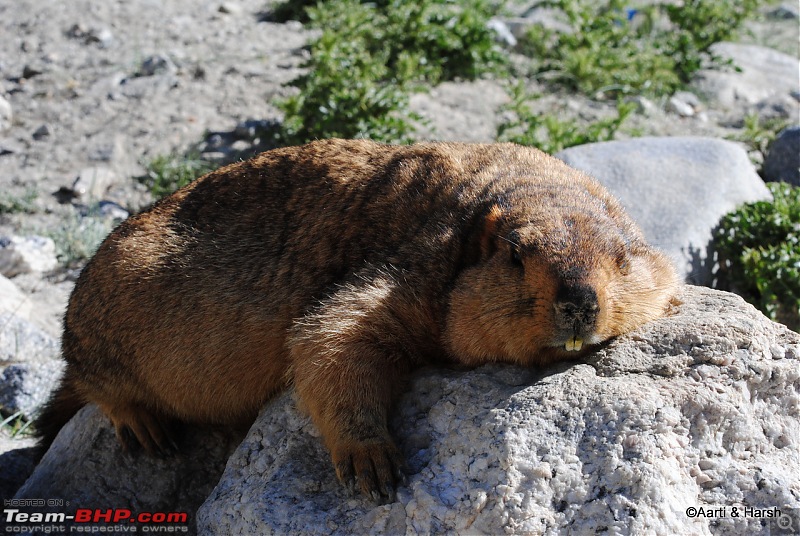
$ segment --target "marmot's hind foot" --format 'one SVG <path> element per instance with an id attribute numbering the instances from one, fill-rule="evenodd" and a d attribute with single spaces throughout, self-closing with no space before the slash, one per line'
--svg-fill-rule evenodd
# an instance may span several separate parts
<path id="1" fill-rule="evenodd" d="M 115 428 L 117 438 L 125 451 L 130 452 L 135 451 L 140 447 L 150 454 L 165 456 L 176 453 L 179 449 L 173 428 L 169 422 L 138 406 L 116 406 L 102 408 L 110 418 Z"/>

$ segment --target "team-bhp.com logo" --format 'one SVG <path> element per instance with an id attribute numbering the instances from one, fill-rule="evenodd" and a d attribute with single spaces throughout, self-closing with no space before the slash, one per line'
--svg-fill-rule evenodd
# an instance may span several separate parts
<path id="1" fill-rule="evenodd" d="M 184 512 L 145 512 L 135 513 L 128 509 L 92 509 L 80 508 L 70 515 L 64 512 L 25 512 L 15 508 L 4 508 L 5 533 L 29 533 L 36 531 L 48 533 L 81 532 L 109 532 L 107 525 L 116 525 L 114 532 L 188 532 L 188 514 Z"/>

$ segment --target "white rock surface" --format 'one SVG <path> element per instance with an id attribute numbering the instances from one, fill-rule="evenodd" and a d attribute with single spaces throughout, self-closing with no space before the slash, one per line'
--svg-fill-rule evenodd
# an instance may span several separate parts
<path id="1" fill-rule="evenodd" d="M 0 273 L 0 314 L 5 313 L 10 313 L 26 319 L 30 318 L 33 308 L 31 299 L 17 287 L 14 283 Z"/>
<path id="2" fill-rule="evenodd" d="M 12 126 L 13 115 L 13 111 L 10 103 L 0 94 L 0 132 L 7 130 Z"/>
<path id="3" fill-rule="evenodd" d="M 798 410 L 800 375 L 800 336 L 770 321 L 734 295 L 690 286 L 678 313 L 618 340 L 582 363 L 570 363 L 540 371 L 492 365 L 469 372 L 429 370 L 418 375 L 400 404 L 393 425 L 409 467 L 409 485 L 398 492 L 398 503 L 377 507 L 360 498 L 350 498 L 337 482 L 326 452 L 309 420 L 297 412 L 290 396 L 285 395 L 265 410 L 230 461 L 220 483 L 198 513 L 199 534 L 565 534 L 742 534 L 762 531 L 762 520 L 738 518 L 688 518 L 689 507 L 778 507 L 786 516 L 800 514 L 800 417 Z"/>
<path id="4" fill-rule="evenodd" d="M 691 86 L 707 99 L 722 107 L 733 108 L 756 104 L 776 96 L 785 98 L 790 102 L 798 103 L 791 95 L 800 85 L 800 61 L 797 56 L 791 56 L 770 48 L 760 46 L 725 42 L 712 46 L 711 52 L 725 59 L 731 59 L 740 72 L 733 69 L 708 69 L 697 72 Z"/>
<path id="5" fill-rule="evenodd" d="M 55 243 L 51 238 L 34 235 L 24 237 L 18 236 L 0 237 L 0 274 L 10 278 L 22 274 L 37 272 L 41 273 L 52 270 L 58 266 Z"/>
<path id="6" fill-rule="evenodd" d="M 34 324 L 12 313 L 0 312 L 0 408 L 8 414 L 21 412 L 28 418 L 32 417 L 39 407 L 43 405 L 61 374 L 64 365 L 60 358 L 59 341 Z"/>
<path id="7" fill-rule="evenodd" d="M 0 406 L 6 415 L 20 411 L 27 417 L 33 415 L 38 407 L 44 403 L 52 387 L 61 373 L 64 365 L 60 359 L 59 343 L 54 332 L 55 323 L 46 311 L 41 310 L 38 305 L 42 303 L 41 298 L 29 292 L 24 292 L 12 281 L 0 274 Z"/>
<path id="8" fill-rule="evenodd" d="M 107 192 L 119 179 L 116 173 L 108 167 L 97 166 L 82 169 L 78 174 L 73 184 L 72 189 L 77 196 L 81 198 L 84 202 L 96 202 L 105 198 Z"/>
<path id="9" fill-rule="evenodd" d="M 743 203 L 770 198 L 770 194 L 751 163 L 744 149 L 732 142 L 717 139 L 693 137 L 664 137 L 660 138 L 643 138 L 583 145 L 566 149 L 556 155 L 567 163 L 596 177 L 618 198 L 643 230 L 649 242 L 668 253 L 690 283 L 708 285 L 712 282 L 713 258 L 709 260 L 708 247 L 712 234 L 721 217 Z"/>

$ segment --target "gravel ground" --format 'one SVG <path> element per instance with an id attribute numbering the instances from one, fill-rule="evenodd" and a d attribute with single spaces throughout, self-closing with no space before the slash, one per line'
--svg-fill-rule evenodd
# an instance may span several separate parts
<path id="1" fill-rule="evenodd" d="M 35 192 L 35 213 L 0 216 L 0 235 L 51 229 L 74 212 L 73 206 L 60 204 L 53 193 L 70 185 L 85 168 L 110 170 L 108 199 L 135 210 L 151 200 L 140 183 L 132 179 L 143 172 L 142 164 L 158 156 L 184 150 L 202 141 L 207 132 L 230 131 L 246 120 L 276 120 L 280 115 L 271 102 L 290 91 L 282 85 L 297 76 L 310 32 L 294 21 L 282 25 L 265 21 L 269 0 L 204 1 L 186 0 L 72 0 L 68 2 L 20 0 L 0 3 L 0 96 L 9 102 L 13 115 L 9 124 L 0 133 L 0 191 L 16 199 Z M 502 84 L 492 80 L 465 84 L 449 83 L 412 98 L 413 105 L 429 119 L 432 127 L 419 133 L 428 138 L 492 141 L 500 115 L 497 108 L 507 99 Z M 697 134 L 724 137 L 735 131 L 737 117 L 713 112 L 687 120 L 664 112 L 667 102 L 659 102 L 653 113 L 630 120 L 630 128 L 647 135 Z M 797 50 L 797 19 L 773 19 L 753 23 L 750 39 L 784 50 Z M 563 109 L 580 117 L 593 118 L 610 110 L 578 96 L 550 95 L 536 105 L 544 109 Z"/>

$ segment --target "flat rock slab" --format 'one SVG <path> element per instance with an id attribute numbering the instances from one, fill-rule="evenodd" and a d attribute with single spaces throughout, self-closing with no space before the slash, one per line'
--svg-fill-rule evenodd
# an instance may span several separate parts
<path id="1" fill-rule="evenodd" d="M 584 362 L 566 363 L 541 372 L 507 366 L 487 366 L 469 372 L 430 370 L 419 372 L 397 409 L 392 427 L 408 463 L 409 482 L 392 505 L 377 506 L 359 497 L 350 498 L 338 481 L 316 431 L 287 393 L 265 409 L 229 463 L 219 484 L 197 514 L 200 534 L 336 534 L 497 533 L 739 534 L 759 532 L 772 521 L 745 517 L 707 518 L 687 516 L 687 508 L 778 508 L 787 516 L 800 514 L 800 417 L 797 404 L 800 379 L 800 336 L 769 320 L 733 294 L 688 286 L 675 314 L 609 344 Z"/>
<path id="2" fill-rule="evenodd" d="M 592 175 L 605 185 L 622 203 L 628 212 L 640 226 L 649 242 L 669 254 L 688 282 L 709 286 L 712 281 L 713 259 L 709 254 L 709 243 L 721 217 L 743 203 L 771 198 L 768 190 L 756 172 L 745 151 L 735 143 L 718 139 L 695 137 L 650 137 L 590 144 L 565 149 L 556 155 L 565 162 Z"/>

